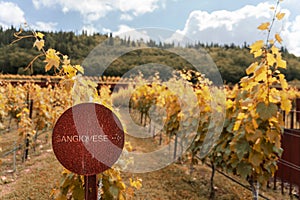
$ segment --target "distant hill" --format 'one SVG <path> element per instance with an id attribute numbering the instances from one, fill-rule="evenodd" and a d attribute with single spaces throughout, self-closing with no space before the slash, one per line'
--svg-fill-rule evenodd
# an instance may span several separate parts
<path id="1" fill-rule="evenodd" d="M 191 64 L 181 57 L 169 51 L 176 48 L 175 52 L 181 51 L 183 47 L 175 47 L 174 44 L 164 44 L 151 41 L 146 42 L 140 41 L 131 41 L 130 37 L 126 39 L 114 38 L 110 35 L 93 34 L 89 36 L 83 31 L 79 36 L 72 32 L 45 32 L 46 47 L 54 48 L 62 53 L 67 55 L 71 58 L 72 64 L 82 64 L 84 60 L 95 47 L 105 40 L 106 44 L 104 48 L 105 55 L 102 58 L 101 63 L 110 61 L 114 55 L 118 55 L 129 48 L 139 47 L 144 49 L 136 50 L 129 52 L 113 61 L 104 73 L 106 76 L 121 76 L 134 67 L 145 64 L 156 63 L 169 66 L 175 69 L 186 69 L 193 68 Z M 245 75 L 245 70 L 253 61 L 253 57 L 249 54 L 248 45 L 246 44 L 242 47 L 233 45 L 204 44 L 200 43 L 190 44 L 183 50 L 188 53 L 190 59 L 201 60 L 201 63 L 206 64 L 207 58 L 205 51 L 209 54 L 217 66 L 225 83 L 235 83 L 239 81 L 241 77 Z M 13 35 L 17 30 L 13 27 L 4 31 L 0 26 L 0 73 L 7 74 L 30 74 L 30 72 L 23 70 L 28 64 L 39 52 L 32 47 L 33 43 L 33 39 L 26 39 L 10 45 L 14 39 Z M 300 80 L 300 58 L 288 53 L 285 48 L 281 48 L 284 57 L 288 63 L 288 69 L 283 71 L 289 81 L 294 80 Z M 94 76 L 100 73 L 97 67 L 97 59 L 94 64 L 92 60 L 87 63 L 88 67 L 85 74 Z M 37 60 L 34 65 L 34 70 L 33 74 L 45 74 L 44 68 L 44 64 L 41 60 Z M 149 70 L 149 74 L 155 73 L 157 69 L 154 64 Z M 208 72 L 212 75 L 218 72 L 208 68 Z M 45 73 L 51 75 L 53 71 Z"/>

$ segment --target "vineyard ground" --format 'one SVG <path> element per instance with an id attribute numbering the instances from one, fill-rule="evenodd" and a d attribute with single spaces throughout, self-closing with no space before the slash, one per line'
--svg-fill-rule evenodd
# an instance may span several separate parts
<path id="1" fill-rule="evenodd" d="M 1 168 L 0 199 L 7 200 L 15 199 L 16 200 L 24 199 L 29 200 L 50 199 L 49 196 L 51 190 L 60 179 L 62 167 L 56 159 L 51 146 L 51 141 L 45 141 L 44 137 L 40 137 L 44 139 L 40 143 L 38 150 L 31 155 L 30 159 L 24 163 L 21 162 L 21 156 L 19 151 L 17 157 L 17 171 L 14 173 L 8 173 L 9 169 L 12 169 L 12 155 L 5 158 Z M 140 174 L 122 173 L 124 179 L 127 180 L 131 177 L 138 177 L 143 179 L 143 186 L 140 190 L 136 192 L 136 197 L 133 199 L 142 200 L 168 200 L 173 199 L 200 200 L 208 199 L 209 193 L 210 168 L 204 165 L 197 165 L 193 174 L 189 175 L 189 164 L 183 164 L 175 163 L 165 168 L 154 172 Z M 216 199 L 221 200 L 246 199 L 251 199 L 251 192 L 232 182 L 221 175 L 216 174 L 215 181 L 216 195 Z M 129 138 L 134 148 L 139 151 L 148 150 L 155 147 L 156 142 L 151 142 L 145 139 L 142 143 L 133 138 Z M 281 196 L 279 191 L 268 190 L 262 193 L 270 199 L 289 199 L 289 196 Z M 14 138 L 12 137 L 5 137 L 9 134 L 16 134 L 16 132 L 11 133 L 6 133 L 2 135 L 2 143 L 4 138 Z M 4 178 L 6 181 L 2 182 Z"/>

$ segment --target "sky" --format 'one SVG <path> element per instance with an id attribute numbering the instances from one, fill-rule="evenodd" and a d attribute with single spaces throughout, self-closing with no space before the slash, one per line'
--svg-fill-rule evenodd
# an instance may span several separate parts
<path id="1" fill-rule="evenodd" d="M 105 34 L 110 32 L 114 35 L 119 35 L 123 33 L 128 33 L 134 30 L 144 28 L 156 28 L 168 30 L 175 34 L 170 36 L 169 41 L 178 41 L 182 40 L 183 36 L 188 38 L 193 41 L 204 43 L 212 43 L 229 44 L 233 43 L 240 45 L 246 42 L 249 44 L 259 39 L 266 39 L 267 35 L 266 32 L 258 31 L 257 26 L 272 19 L 274 10 L 269 8 L 276 4 L 276 0 L 261 1 L 255 0 L 172 0 L 4 0 L 0 0 L 0 26 L 7 28 L 11 26 L 19 27 L 22 23 L 27 22 L 34 30 L 51 31 L 73 31 L 80 34 L 85 29 L 89 34 L 97 32 Z M 290 52 L 300 57 L 300 11 L 299 0 L 283 0 L 277 10 L 286 14 L 284 19 L 275 23 L 272 29 L 273 33 L 280 33 L 283 39 L 282 45 L 286 47 Z"/>

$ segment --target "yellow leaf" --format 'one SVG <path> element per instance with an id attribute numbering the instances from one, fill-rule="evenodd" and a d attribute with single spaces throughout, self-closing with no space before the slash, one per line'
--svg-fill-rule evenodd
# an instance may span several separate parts
<path id="1" fill-rule="evenodd" d="M 130 182 L 130 184 L 133 188 L 134 187 L 139 190 L 142 186 L 142 182 L 141 184 L 142 180 L 140 179 L 135 180 L 137 181 L 133 181 L 132 178 L 129 178 Z"/>
<path id="2" fill-rule="evenodd" d="M 271 102 L 276 104 L 280 102 L 281 98 L 280 97 L 279 91 L 275 88 L 272 88 L 270 91 L 269 99 L 270 101 Z"/>
<path id="3" fill-rule="evenodd" d="M 275 35 L 275 39 L 281 44 L 282 43 L 282 39 L 280 35 L 277 33 Z"/>
<path id="4" fill-rule="evenodd" d="M 285 13 L 282 13 L 280 12 L 276 14 L 276 18 L 279 20 L 283 19 L 285 15 Z"/>
<path id="5" fill-rule="evenodd" d="M 255 62 L 251 64 L 246 70 L 247 75 L 248 75 L 254 72 L 256 69 L 258 65 L 258 62 Z"/>
<path id="6" fill-rule="evenodd" d="M 244 114 L 246 113 L 239 113 L 237 117 L 237 119 L 241 120 L 247 117 L 248 116 Z"/>
<path id="7" fill-rule="evenodd" d="M 271 49 L 272 53 L 277 55 L 278 53 L 279 55 L 279 49 L 274 45 L 272 45 Z"/>
<path id="8" fill-rule="evenodd" d="M 45 67 L 45 70 L 46 72 L 50 70 L 53 66 L 56 68 L 58 68 L 60 63 L 60 59 L 58 55 L 57 56 L 58 52 L 56 52 L 56 50 L 50 48 L 46 53 L 46 58 L 44 62 L 48 62 L 47 63 Z"/>
<path id="9" fill-rule="evenodd" d="M 254 52 L 254 57 L 256 58 L 262 55 L 263 52 L 262 49 L 257 50 L 259 51 Z"/>
<path id="10" fill-rule="evenodd" d="M 36 32 L 38 33 L 35 33 L 35 37 L 37 37 L 41 39 L 43 39 L 44 35 L 44 34 L 40 32 Z"/>
<path id="11" fill-rule="evenodd" d="M 120 200 L 126 200 L 123 194 L 120 192 L 118 198 Z"/>
<path id="12" fill-rule="evenodd" d="M 282 92 L 281 95 L 281 105 L 280 105 L 282 110 L 287 111 L 285 112 L 289 113 L 292 107 L 291 101 L 289 100 L 286 93 L 284 92 Z"/>
<path id="13" fill-rule="evenodd" d="M 16 116 L 17 118 L 21 116 L 22 114 L 23 113 L 18 113 Z"/>
<path id="14" fill-rule="evenodd" d="M 277 62 L 276 60 L 277 64 L 277 68 L 278 67 L 285 69 L 286 69 L 287 65 L 286 61 L 281 59 L 281 56 L 277 56 Z"/>
<path id="15" fill-rule="evenodd" d="M 277 75 L 279 76 L 279 78 L 281 85 L 282 89 L 287 89 L 288 88 L 288 84 L 286 80 L 284 75 L 282 74 Z"/>
<path id="16" fill-rule="evenodd" d="M 253 127 L 253 128 L 257 129 L 258 127 L 258 125 L 255 119 L 250 120 L 252 121 Z"/>
<path id="17" fill-rule="evenodd" d="M 261 65 L 255 70 L 254 75 L 255 73 L 255 80 L 257 81 L 266 80 L 267 76 L 267 69 L 266 65 Z"/>
<path id="18" fill-rule="evenodd" d="M 44 47 L 44 43 L 46 42 L 42 39 L 41 40 L 37 39 L 36 40 L 33 46 L 34 48 L 36 46 L 39 51 Z"/>
<path id="19" fill-rule="evenodd" d="M 254 78 L 250 78 L 248 82 L 242 83 L 241 84 L 242 87 L 246 90 L 251 90 L 252 88 L 258 84 L 260 84 L 258 82 L 254 81 Z M 241 107 L 243 108 L 241 109 L 245 109 L 245 108 Z M 248 109 L 247 107 L 246 110 L 247 109 Z"/>
<path id="20" fill-rule="evenodd" d="M 269 66 L 273 66 L 276 61 L 273 55 L 274 54 L 268 53 L 267 54 L 267 61 Z"/>
<path id="21" fill-rule="evenodd" d="M 250 46 L 250 50 L 251 48 L 250 53 L 258 52 L 256 51 L 261 50 L 264 45 L 264 41 L 263 40 L 259 40 L 257 41 Z"/>
<path id="22" fill-rule="evenodd" d="M 64 65 L 62 66 L 64 71 L 64 72 L 68 78 L 72 78 L 72 77 L 76 76 L 76 69 L 70 65 Z"/>
<path id="23" fill-rule="evenodd" d="M 237 120 L 234 125 L 233 131 L 235 131 L 239 130 L 239 128 L 241 124 L 242 121 L 241 120 Z"/>
<path id="24" fill-rule="evenodd" d="M 233 107 L 234 104 L 232 100 L 228 99 L 226 102 L 226 109 L 230 109 L 229 108 Z"/>
<path id="25" fill-rule="evenodd" d="M 267 79 L 267 73 L 261 73 L 255 76 L 255 81 L 259 82 L 260 81 L 266 81 Z M 264 91 L 261 92 L 264 93 Z M 262 97 L 264 96 L 259 96 Z"/>
<path id="26" fill-rule="evenodd" d="M 292 107 L 291 102 L 290 100 L 286 99 L 285 100 L 281 102 L 281 109 L 286 111 L 288 114 L 290 112 Z"/>
<path id="27" fill-rule="evenodd" d="M 125 183 L 121 182 L 119 182 L 118 181 L 117 186 L 120 190 L 125 190 L 126 188 L 126 187 Z"/>
<path id="28" fill-rule="evenodd" d="M 29 113 L 29 109 L 27 108 L 23 108 L 23 112 L 28 113 Z"/>
<path id="29" fill-rule="evenodd" d="M 63 58 L 63 63 L 62 61 L 63 65 L 69 65 L 70 63 L 70 58 L 69 60 L 67 55 L 64 55 Z"/>
<path id="30" fill-rule="evenodd" d="M 84 74 L 84 68 L 80 65 L 75 65 L 75 68 L 80 72 L 83 74 Z"/>
<path id="31" fill-rule="evenodd" d="M 261 25 L 257 27 L 259 30 L 265 30 L 269 29 L 270 22 L 265 22 L 267 23 L 262 23 Z"/>
<path id="32" fill-rule="evenodd" d="M 63 169 L 62 174 L 70 174 L 71 173 L 68 169 L 64 168 Z"/>
<path id="33" fill-rule="evenodd" d="M 270 9 L 273 10 L 276 8 L 273 6 L 271 6 Z"/>

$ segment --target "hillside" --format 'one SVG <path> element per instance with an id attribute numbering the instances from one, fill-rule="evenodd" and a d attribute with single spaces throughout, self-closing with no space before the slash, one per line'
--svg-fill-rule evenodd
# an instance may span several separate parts
<path id="1" fill-rule="evenodd" d="M 170 49 L 179 48 L 174 46 L 174 44 L 167 44 L 157 43 L 151 40 L 145 43 L 141 41 L 131 41 L 130 37 L 126 39 L 114 38 L 110 35 L 93 34 L 89 36 L 83 31 L 79 36 L 72 32 L 61 32 L 48 32 L 44 33 L 46 38 L 45 46 L 56 49 L 65 55 L 70 55 L 72 60 L 73 64 L 81 64 L 93 49 L 102 42 L 106 40 L 106 46 L 104 50 L 107 58 L 111 56 L 117 55 L 125 49 L 139 47 L 144 48 L 130 52 L 120 57 L 111 64 L 104 74 L 110 76 L 121 76 L 133 67 L 149 63 L 157 63 L 169 66 L 175 69 L 191 68 L 191 65 L 185 60 L 169 52 Z M 200 60 L 204 60 L 201 53 L 206 51 L 211 57 L 217 66 L 225 83 L 237 83 L 245 74 L 245 70 L 253 60 L 252 56 L 249 54 L 248 45 L 245 43 L 243 47 L 235 46 L 234 44 L 221 46 L 217 44 L 203 44 L 199 43 L 188 45 L 190 57 Z M 35 56 L 39 54 L 35 48 L 32 49 L 33 39 L 22 40 L 16 43 L 11 44 L 14 40 L 13 34 L 19 30 L 13 28 L 6 30 L 0 29 L 0 73 L 7 74 L 45 74 L 44 63 L 37 59 L 34 65 L 34 72 L 24 71 L 26 67 Z M 300 58 L 288 53 L 285 48 L 281 48 L 284 57 L 288 63 L 288 69 L 282 72 L 286 75 L 288 82 L 296 79 L 300 80 Z M 92 65 L 87 68 L 86 75 L 99 75 L 98 68 Z M 157 69 L 154 68 L 148 72 L 151 74 Z M 53 70 L 46 73 L 53 74 Z M 147 50 L 146 47 L 153 47 Z M 26 31 L 22 34 L 26 35 Z"/>

